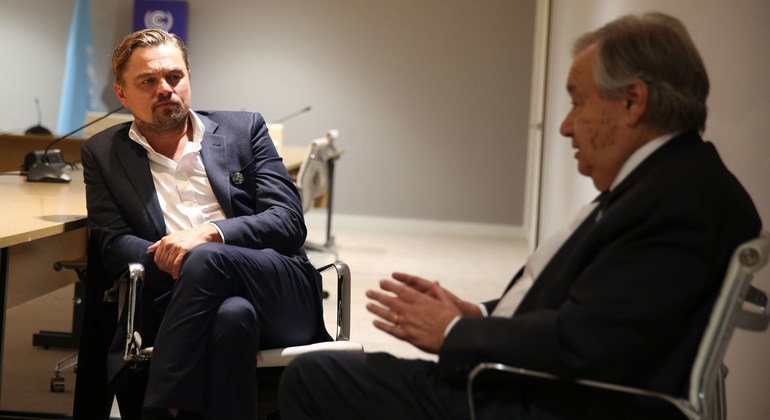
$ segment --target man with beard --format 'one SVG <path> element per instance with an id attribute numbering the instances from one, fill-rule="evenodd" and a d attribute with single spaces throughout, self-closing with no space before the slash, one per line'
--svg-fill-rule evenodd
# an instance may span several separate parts
<path id="1" fill-rule="evenodd" d="M 141 374 L 129 373 L 120 359 L 108 362 L 104 375 L 117 392 L 122 418 L 138 418 L 143 399 L 142 418 L 170 418 L 180 413 L 199 413 L 208 419 L 255 419 L 255 362 L 258 349 L 299 345 L 328 338 L 322 320 L 320 276 L 309 262 L 303 249 L 306 230 L 299 196 L 272 143 L 261 115 L 244 112 L 192 112 L 189 65 L 186 47 L 177 36 L 152 28 L 127 35 L 116 48 L 112 58 L 115 92 L 120 102 L 132 112 L 135 121 L 118 125 L 96 134 L 82 147 L 91 247 L 87 303 L 93 308 L 109 285 L 106 274 L 118 272 L 131 262 L 141 262 L 146 270 L 141 306 L 143 343 L 155 347 L 146 383 Z M 113 333 L 95 328 L 80 354 L 98 354 Z M 110 351 L 121 351 L 122 339 L 116 339 Z"/>

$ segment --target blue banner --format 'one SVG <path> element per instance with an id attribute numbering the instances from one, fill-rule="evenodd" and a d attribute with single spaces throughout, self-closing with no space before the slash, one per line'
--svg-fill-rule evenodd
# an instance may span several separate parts
<path id="1" fill-rule="evenodd" d="M 134 7 L 134 31 L 149 28 L 155 28 L 162 29 L 175 34 L 187 44 L 187 19 L 188 5 L 186 1 L 176 0 L 135 0 Z"/>
<path id="2" fill-rule="evenodd" d="M 94 53 L 91 24 L 90 0 L 76 0 L 72 16 L 67 45 L 65 66 L 58 120 L 58 132 L 63 135 L 83 125 L 87 111 L 101 111 L 102 107 L 98 99 L 99 95 L 96 85 L 96 72 L 94 64 Z"/>

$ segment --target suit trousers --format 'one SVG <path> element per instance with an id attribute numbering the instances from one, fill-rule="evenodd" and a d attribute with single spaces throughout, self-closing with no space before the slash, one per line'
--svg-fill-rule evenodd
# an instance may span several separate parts
<path id="1" fill-rule="evenodd" d="M 441 371 L 437 363 L 424 360 L 401 359 L 385 353 L 318 352 L 300 356 L 289 365 L 282 375 L 279 393 L 281 420 L 468 420 L 470 415 L 466 385 L 466 372 L 451 373 Z M 575 385 L 568 381 L 555 382 L 523 377 L 516 377 L 491 371 L 478 375 L 474 388 L 474 397 L 477 419 L 486 420 L 510 419 L 519 420 L 599 420 L 683 419 L 682 415 L 671 406 L 653 399 L 644 399 Z"/>
<path id="2" fill-rule="evenodd" d="M 305 259 L 286 257 L 271 249 L 256 250 L 218 243 L 207 243 L 195 247 L 186 255 L 179 278 L 174 284 L 171 300 L 161 322 L 155 343 L 144 402 L 144 407 L 173 408 L 203 413 L 206 419 L 255 419 L 256 363 L 257 350 L 304 344 L 314 341 L 322 324 L 319 287 L 314 270 Z"/>
<path id="3" fill-rule="evenodd" d="M 308 420 L 313 419 L 346 420 L 362 419 L 373 420 L 466 420 L 470 418 L 464 379 L 454 381 L 441 378 L 436 363 L 425 360 L 400 359 L 386 353 L 317 352 L 297 357 L 282 374 L 279 394 L 281 420 Z M 516 389 L 503 385 L 495 388 L 495 394 L 505 393 L 507 398 L 494 398 L 495 403 L 486 403 L 480 408 L 481 419 L 527 419 L 533 417 L 520 402 L 523 398 Z"/>

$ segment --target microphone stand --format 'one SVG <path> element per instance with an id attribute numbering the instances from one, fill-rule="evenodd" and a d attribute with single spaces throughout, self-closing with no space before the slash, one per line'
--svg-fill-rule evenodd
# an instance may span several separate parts
<path id="1" fill-rule="evenodd" d="M 37 108 L 38 123 L 37 125 L 29 128 L 25 131 L 25 134 L 30 135 L 43 135 L 50 136 L 52 135 L 51 131 L 46 128 L 47 127 L 42 126 L 42 114 L 38 98 L 35 98 L 36 110 Z"/>
<path id="2" fill-rule="evenodd" d="M 271 122 L 277 124 L 282 123 L 286 121 L 302 114 L 310 111 L 312 108 L 311 106 L 306 106 L 306 107 L 292 113 L 284 116 L 273 121 Z"/>
<path id="3" fill-rule="evenodd" d="M 27 181 L 34 182 L 48 182 L 63 183 L 70 182 L 71 178 L 63 172 L 61 168 L 51 165 L 48 159 L 48 153 L 52 146 L 70 136 L 90 126 L 123 109 L 125 107 L 121 106 L 96 119 L 76 129 L 71 131 L 48 144 L 41 158 L 32 164 L 29 168 L 27 174 Z"/>

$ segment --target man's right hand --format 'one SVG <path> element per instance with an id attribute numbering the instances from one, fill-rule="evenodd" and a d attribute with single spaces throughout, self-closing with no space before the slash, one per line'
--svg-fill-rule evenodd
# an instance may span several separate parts
<path id="1" fill-rule="evenodd" d="M 222 239 L 217 229 L 212 224 L 202 224 L 190 229 L 175 232 L 164 237 L 160 240 L 148 247 L 148 252 L 155 252 L 154 261 L 160 270 L 169 273 L 175 280 L 179 278 L 182 263 L 185 255 L 194 247 L 202 243 L 209 242 L 222 242 Z"/>

